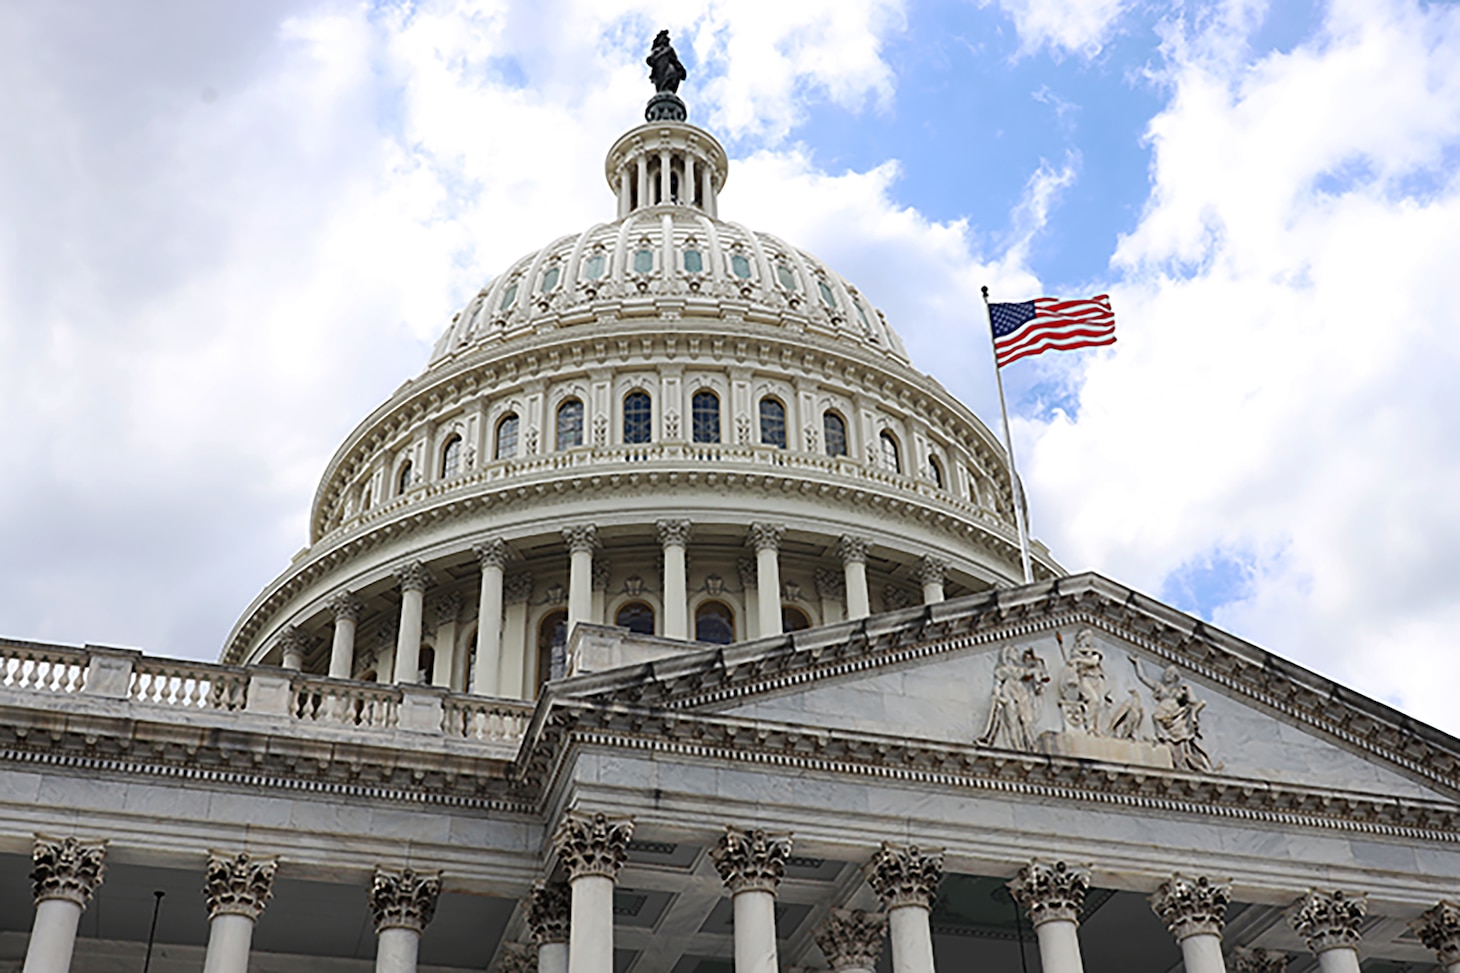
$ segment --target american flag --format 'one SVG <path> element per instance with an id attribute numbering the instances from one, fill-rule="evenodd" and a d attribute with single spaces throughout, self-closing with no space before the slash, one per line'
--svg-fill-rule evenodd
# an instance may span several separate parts
<path id="1" fill-rule="evenodd" d="M 1089 299 L 1066 300 L 1044 297 L 1021 303 L 992 303 L 988 305 L 995 349 L 997 366 L 1002 367 L 1026 356 L 1036 355 L 1048 350 L 1065 350 L 1113 344 L 1115 323 L 1109 297 L 1103 294 Z"/>

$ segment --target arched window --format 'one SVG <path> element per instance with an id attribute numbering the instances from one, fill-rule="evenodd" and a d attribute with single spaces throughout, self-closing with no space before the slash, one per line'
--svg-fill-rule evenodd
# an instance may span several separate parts
<path id="1" fill-rule="evenodd" d="M 937 487 L 944 488 L 945 484 L 944 476 L 941 464 L 937 457 L 930 455 L 928 459 L 928 463 L 929 475 Z"/>
<path id="2" fill-rule="evenodd" d="M 734 614 L 730 607 L 719 601 L 705 601 L 698 606 L 695 613 L 695 640 L 701 642 L 724 645 L 731 644 L 734 640 Z"/>
<path id="3" fill-rule="evenodd" d="M 823 419 L 823 435 L 826 453 L 830 456 L 848 456 L 848 446 L 845 421 L 834 412 L 825 412 Z"/>
<path id="4" fill-rule="evenodd" d="M 883 465 L 888 469 L 897 473 L 901 472 L 899 447 L 893 435 L 884 430 L 880 435 L 881 453 Z"/>
<path id="5" fill-rule="evenodd" d="M 720 431 L 720 402 L 718 397 L 713 391 L 699 390 L 692 398 L 692 440 L 697 443 L 717 443 L 721 442 Z"/>
<path id="6" fill-rule="evenodd" d="M 783 449 L 787 448 L 785 406 L 776 399 L 767 397 L 762 399 L 759 406 L 760 426 L 760 436 L 762 444 Z"/>
<path id="7" fill-rule="evenodd" d="M 642 391 L 634 391 L 624 398 L 623 441 L 627 444 L 639 444 L 651 442 L 652 437 L 652 403 L 649 395 Z"/>
<path id="8" fill-rule="evenodd" d="M 443 478 L 454 476 L 460 468 L 463 445 L 462 438 L 458 435 L 452 435 L 447 441 L 442 451 L 441 474 Z"/>
<path id="9" fill-rule="evenodd" d="M 649 635 L 655 634 L 655 613 L 653 607 L 643 602 L 636 601 L 628 603 L 620 607 L 615 615 L 615 625 L 626 628 L 635 633 Z"/>
<path id="10" fill-rule="evenodd" d="M 495 450 L 494 455 L 496 459 L 504 459 L 516 457 L 518 450 L 519 428 L 519 417 L 514 413 L 509 413 L 498 421 L 496 432 Z"/>
<path id="11" fill-rule="evenodd" d="M 782 605 L 782 632 L 793 632 L 811 628 L 810 619 L 804 611 L 797 607 L 789 605 Z"/>
<path id="12" fill-rule="evenodd" d="M 400 469 L 397 478 L 397 494 L 402 495 L 408 490 L 412 482 L 412 462 L 406 461 Z"/>
<path id="13" fill-rule="evenodd" d="M 555 676 L 562 676 L 565 665 L 565 650 L 567 631 L 567 615 L 565 611 L 558 610 L 549 613 L 542 618 L 538 630 L 537 663 L 535 684 L 539 694 L 543 684 Z"/>
<path id="14" fill-rule="evenodd" d="M 584 404 L 578 399 L 569 399 L 559 406 L 557 412 L 556 449 L 562 451 L 583 445 L 584 425 Z"/>

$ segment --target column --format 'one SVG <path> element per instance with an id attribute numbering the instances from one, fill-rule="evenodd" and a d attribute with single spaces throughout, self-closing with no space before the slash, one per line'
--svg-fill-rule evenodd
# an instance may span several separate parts
<path id="1" fill-rule="evenodd" d="M 681 202 L 685 205 L 693 205 L 695 196 L 695 159 L 691 153 L 686 152 L 683 158 L 684 172 L 681 188 Z"/>
<path id="2" fill-rule="evenodd" d="M 332 678 L 348 679 L 353 676 L 355 644 L 358 619 L 362 605 L 349 591 L 341 591 L 327 603 L 335 621 L 328 674 Z"/>
<path id="3" fill-rule="evenodd" d="M 33 881 L 36 910 L 22 973 L 69 973 L 80 916 L 104 878 L 106 842 L 84 842 L 72 836 L 58 839 L 37 834 L 33 848 Z"/>
<path id="4" fill-rule="evenodd" d="M 392 870 L 377 866 L 369 896 L 369 903 L 374 920 L 377 937 L 376 973 L 412 973 L 416 970 L 420 937 L 434 915 L 441 888 L 440 872 L 419 873 L 410 868 Z"/>
<path id="5" fill-rule="evenodd" d="M 619 169 L 619 196 L 618 217 L 621 218 L 627 215 L 631 210 L 631 178 L 627 165 Z"/>
<path id="6" fill-rule="evenodd" d="M 688 611 L 686 551 L 690 530 L 690 523 L 686 520 L 658 520 L 655 525 L 663 551 L 664 565 L 664 617 L 662 631 L 664 637 L 685 640 L 690 638 Z"/>
<path id="7" fill-rule="evenodd" d="M 821 610 L 823 624 L 832 624 L 843 620 L 843 607 L 846 591 L 843 573 L 823 568 L 815 570 L 814 579 Z"/>
<path id="8" fill-rule="evenodd" d="M 778 559 L 779 544 L 785 529 L 783 525 L 760 523 L 751 523 L 750 528 L 750 539 L 756 553 L 757 603 L 758 637 L 764 637 L 782 632 L 781 603 L 781 592 Z"/>
<path id="9" fill-rule="evenodd" d="M 431 685 L 442 688 L 452 689 L 452 675 L 455 665 L 457 630 L 462 604 L 462 598 L 460 592 L 452 591 L 439 596 L 431 604 L 432 619 L 435 626 L 434 645 L 434 659 L 431 677 Z"/>
<path id="10" fill-rule="evenodd" d="M 254 858 L 244 852 L 231 856 L 210 852 L 203 890 L 210 920 L 209 937 L 202 973 L 247 973 L 253 929 L 271 895 L 278 864 L 274 858 Z"/>
<path id="11" fill-rule="evenodd" d="M 599 624 L 609 624 L 610 620 L 606 618 L 607 590 L 611 576 L 611 564 L 605 557 L 594 557 L 591 575 L 591 599 L 589 621 Z"/>
<path id="12" fill-rule="evenodd" d="M 1360 940 L 1359 928 L 1367 912 L 1366 895 L 1349 895 L 1339 890 L 1314 890 L 1309 891 L 1299 902 L 1290 916 L 1292 926 L 1318 958 L 1321 973 L 1360 973 L 1357 947 Z"/>
<path id="13" fill-rule="evenodd" d="M 1285 973 L 1289 960 L 1289 955 L 1285 952 L 1263 949 L 1237 947 L 1232 950 L 1231 957 L 1237 973 Z"/>
<path id="14" fill-rule="evenodd" d="M 853 620 L 870 616 L 870 599 L 866 575 L 866 562 L 869 543 L 867 539 L 843 534 L 839 539 L 837 549 L 844 566 L 844 581 L 846 592 L 847 618 Z"/>
<path id="15" fill-rule="evenodd" d="M 740 580 L 743 599 L 742 628 L 744 640 L 754 640 L 760 636 L 758 621 L 758 592 L 756 578 L 756 565 L 754 559 L 740 557 L 737 561 L 737 572 Z"/>
<path id="16" fill-rule="evenodd" d="M 1037 937 L 1043 973 L 1082 973 L 1083 969 L 1077 933 L 1077 926 L 1085 894 L 1089 885 L 1089 868 L 1072 867 L 1063 862 L 1048 863 L 1035 859 L 1024 867 L 1008 885 L 1013 896 L 1026 910 Z"/>
<path id="17" fill-rule="evenodd" d="M 1204 877 L 1190 878 L 1177 874 L 1157 888 L 1150 901 L 1153 909 L 1166 925 L 1181 948 L 1186 973 L 1227 973 L 1221 947 L 1221 936 L 1231 892 L 1230 883 L 1212 881 Z"/>
<path id="18" fill-rule="evenodd" d="M 428 571 L 420 561 L 411 561 L 396 569 L 395 575 L 401 587 L 401 609 L 395 657 L 393 682 L 397 684 L 416 683 L 419 677 L 419 653 L 422 629 L 424 593 L 431 579 Z"/>
<path id="19" fill-rule="evenodd" d="M 926 555 L 919 559 L 915 573 L 922 585 L 923 601 L 924 605 L 940 603 L 945 600 L 944 587 L 947 562 L 930 555 Z"/>
<path id="20" fill-rule="evenodd" d="M 569 952 L 571 897 L 568 885 L 563 882 L 539 882 L 534 885 L 528 901 L 526 919 L 533 943 L 537 946 L 537 973 L 567 973 Z"/>
<path id="21" fill-rule="evenodd" d="M 814 939 L 834 973 L 873 973 L 880 957 L 887 932 L 888 919 L 886 915 L 842 909 L 832 909 L 814 935 Z"/>
<path id="22" fill-rule="evenodd" d="M 501 695 L 517 699 L 533 698 L 532 674 L 527 665 L 527 619 L 529 603 L 533 588 L 533 579 L 530 573 L 525 572 L 506 579 L 504 586 L 504 609 L 501 660 L 499 682 Z"/>
<path id="23" fill-rule="evenodd" d="M 642 208 L 650 205 L 648 189 L 647 153 L 641 153 L 636 160 L 637 187 L 638 207 Z"/>
<path id="24" fill-rule="evenodd" d="M 930 924 L 931 906 L 943 873 L 943 852 L 923 852 L 917 846 L 900 846 L 885 842 L 866 867 L 867 880 L 875 893 L 880 897 L 887 911 L 892 953 L 892 973 L 935 973 Z M 1044 973 L 1055 973 L 1047 968 Z"/>
<path id="25" fill-rule="evenodd" d="M 613 895 L 616 879 L 627 853 L 627 846 L 634 830 L 631 818 L 608 819 L 603 813 L 587 814 L 570 810 L 565 815 L 554 836 L 555 849 L 568 874 L 570 890 L 568 973 L 613 973 Z"/>
<path id="26" fill-rule="evenodd" d="M 1409 925 L 1424 945 L 1435 953 L 1439 965 L 1448 973 L 1460 973 L 1460 904 L 1447 900 L 1442 900 Z"/>
<path id="27" fill-rule="evenodd" d="M 562 535 L 570 553 L 570 574 L 568 596 L 568 612 L 567 630 L 570 638 L 573 630 L 579 622 L 588 621 L 591 615 L 591 588 L 593 553 L 598 544 L 596 530 L 593 524 L 562 528 Z"/>
<path id="28" fill-rule="evenodd" d="M 303 633 L 295 626 L 288 626 L 279 635 L 276 643 L 280 649 L 282 667 L 293 671 L 298 671 L 302 669 L 302 662 L 307 644 L 307 640 Z"/>
<path id="29" fill-rule="evenodd" d="M 661 163 L 659 203 L 666 204 L 671 203 L 671 158 L 668 150 L 661 150 L 659 154 Z M 664 271 L 667 276 L 672 268 L 665 268 Z"/>
<path id="30" fill-rule="evenodd" d="M 508 552 L 505 542 L 499 539 L 491 539 L 473 547 L 473 553 L 477 556 L 481 569 L 478 611 L 478 625 L 474 661 L 473 683 L 469 692 L 485 696 L 498 696 L 503 694 L 501 676 L 503 597 L 503 581 Z"/>
<path id="31" fill-rule="evenodd" d="M 726 832 L 711 853 L 715 866 L 732 896 L 734 941 L 735 973 L 778 973 L 775 915 L 776 894 L 791 847 L 790 834 L 771 834 L 759 829 L 745 831 L 727 826 Z"/>

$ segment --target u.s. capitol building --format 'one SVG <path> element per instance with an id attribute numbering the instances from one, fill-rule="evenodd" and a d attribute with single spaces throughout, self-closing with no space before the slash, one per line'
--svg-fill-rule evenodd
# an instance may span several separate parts
<path id="1" fill-rule="evenodd" d="M 1036 544 L 1033 583 L 1024 584 L 1006 454 L 981 420 L 915 366 L 869 295 L 793 244 L 720 218 L 717 200 L 730 168 L 716 138 L 686 121 L 666 40 L 650 56 L 658 89 L 643 123 L 611 146 L 604 166 L 616 217 L 529 253 L 482 289 L 445 329 L 426 366 L 359 425 L 330 460 L 312 503 L 309 545 L 243 612 L 214 665 L 106 648 L 0 641 L 0 967 L 29 973 L 482 970 L 601 973 L 762 973 L 791 968 L 924 973 L 972 970 L 1397 973 L 1460 965 L 1460 741 L 1096 574 L 1070 576 Z"/>

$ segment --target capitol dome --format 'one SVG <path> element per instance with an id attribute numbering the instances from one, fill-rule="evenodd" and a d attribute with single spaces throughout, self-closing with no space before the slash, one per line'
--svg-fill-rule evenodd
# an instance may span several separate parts
<path id="1" fill-rule="evenodd" d="M 384 682 L 421 682 L 491 696 L 531 699 L 545 680 L 572 671 L 565 640 L 578 622 L 621 627 L 670 639 L 728 644 L 838 622 L 1023 581 L 1005 451 L 983 423 L 933 379 L 914 368 L 899 337 L 867 295 L 817 258 L 785 241 L 720 218 L 718 202 L 730 165 L 718 140 L 680 117 L 656 117 L 619 137 L 607 154 L 604 172 L 617 204 L 616 218 L 528 253 L 483 287 L 443 331 L 424 370 L 361 422 L 329 461 L 312 504 L 309 547 L 250 604 L 230 635 L 221 658 Z M 1035 545 L 1036 577 L 1062 573 L 1044 549 Z"/>

